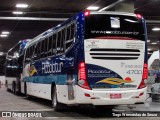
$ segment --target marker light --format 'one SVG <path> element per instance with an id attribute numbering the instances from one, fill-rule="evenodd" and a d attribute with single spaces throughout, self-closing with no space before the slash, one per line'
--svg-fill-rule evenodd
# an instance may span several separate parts
<path id="1" fill-rule="evenodd" d="M 3 54 L 3 52 L 0 52 L 0 56 L 4 55 Z"/>
<path id="2" fill-rule="evenodd" d="M 84 14 L 85 16 L 89 16 L 90 15 L 90 11 L 85 11 Z"/>
<path id="3" fill-rule="evenodd" d="M 136 16 L 138 19 L 142 19 L 142 15 L 138 14 L 136 14 Z"/>

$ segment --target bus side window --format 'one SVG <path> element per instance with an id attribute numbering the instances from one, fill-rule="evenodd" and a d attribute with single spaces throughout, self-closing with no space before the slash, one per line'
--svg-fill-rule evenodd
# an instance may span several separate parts
<path id="1" fill-rule="evenodd" d="M 35 50 L 34 56 L 34 60 L 36 60 L 40 58 L 40 50 L 41 44 L 39 43 L 41 42 L 37 43 Z"/>
<path id="2" fill-rule="evenodd" d="M 37 48 L 38 46 L 37 56 L 38 54 L 38 59 L 39 59 L 42 57 L 40 56 L 41 52 L 41 42 L 39 42 Z"/>
<path id="3" fill-rule="evenodd" d="M 67 28 L 67 35 L 66 40 L 70 40 L 70 35 L 71 31 L 70 33 L 71 30 L 69 25 Z"/>
<path id="4" fill-rule="evenodd" d="M 58 36 L 57 41 L 57 52 L 58 54 L 61 53 L 61 45 L 62 35 L 62 31 L 60 31 L 59 30 L 58 34 L 57 38 Z"/>
<path id="5" fill-rule="evenodd" d="M 64 43 L 66 39 L 66 31 L 65 27 L 62 31 L 62 35 L 61 44 L 61 53 L 64 53 L 64 47 L 65 49 L 64 44 Z"/>
<path id="6" fill-rule="evenodd" d="M 44 53 L 45 49 L 44 51 L 45 43 L 43 39 L 41 42 L 41 53 L 40 57 L 43 58 Z"/>
<path id="7" fill-rule="evenodd" d="M 48 51 L 48 38 L 49 37 L 45 38 L 44 43 L 44 57 L 47 57 Z"/>
<path id="8" fill-rule="evenodd" d="M 37 42 L 35 49 L 33 57 L 33 60 L 37 60 L 37 59 L 38 55 L 37 57 L 38 49 L 38 44 Z"/>
<path id="9" fill-rule="evenodd" d="M 33 56 L 35 45 L 34 45 L 29 48 L 30 50 L 30 57 L 29 55 L 30 61 L 33 57 Z"/>
<path id="10" fill-rule="evenodd" d="M 67 51 L 72 45 L 74 41 L 75 31 L 75 23 L 72 23 L 71 25 L 67 27 L 67 38 L 65 44 L 65 51 Z M 69 29 L 70 29 L 70 30 L 69 31 Z"/>
<path id="11" fill-rule="evenodd" d="M 71 38 L 69 39 L 74 39 L 75 35 L 75 23 L 72 23 L 71 26 Z"/>
<path id="12" fill-rule="evenodd" d="M 26 49 L 25 59 L 25 63 L 28 63 L 29 61 L 29 49 L 30 48 Z"/>
<path id="13" fill-rule="evenodd" d="M 53 39 L 52 38 L 54 37 L 50 36 L 48 40 L 48 56 L 51 56 L 52 54 L 52 45 Z"/>
<path id="14" fill-rule="evenodd" d="M 53 38 L 52 47 L 52 55 L 56 55 L 57 52 L 56 47 L 56 43 L 57 39 L 56 41 L 57 38 L 57 34 L 53 34 Z"/>

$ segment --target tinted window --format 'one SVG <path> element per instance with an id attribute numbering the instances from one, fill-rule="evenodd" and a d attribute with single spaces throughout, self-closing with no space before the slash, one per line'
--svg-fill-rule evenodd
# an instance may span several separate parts
<path id="1" fill-rule="evenodd" d="M 42 59 L 45 51 L 45 41 L 43 39 L 41 42 L 41 55 L 40 55 L 41 57 Z"/>
<path id="2" fill-rule="evenodd" d="M 49 37 L 45 38 L 44 42 L 45 40 L 44 45 L 44 57 L 47 57 L 48 51 L 48 38 Z"/>
<path id="3" fill-rule="evenodd" d="M 70 38 L 71 29 L 69 25 L 67 28 L 67 38 L 65 39 L 69 40 Z"/>
<path id="4" fill-rule="evenodd" d="M 52 54 L 55 55 L 57 51 L 56 48 L 56 43 L 57 39 L 56 41 L 57 37 L 57 34 L 53 34 L 53 38 L 52 47 Z"/>
<path id="5" fill-rule="evenodd" d="M 29 56 L 30 56 L 29 52 L 30 54 L 30 49 L 29 48 L 26 50 L 25 59 L 25 63 L 28 63 L 30 60 Z"/>
<path id="6" fill-rule="evenodd" d="M 34 54 L 34 60 L 36 60 L 40 58 L 41 46 L 40 42 L 38 43 L 37 43 Z M 32 57 L 31 55 L 30 57 Z M 31 48 L 32 50 L 32 47 Z"/>
<path id="7" fill-rule="evenodd" d="M 58 32 L 57 45 L 57 53 L 61 53 L 61 44 L 62 36 L 62 32 L 60 31 Z"/>
<path id="8" fill-rule="evenodd" d="M 52 45 L 53 39 L 52 41 L 52 36 L 50 36 L 48 40 L 48 56 L 51 56 L 52 54 Z"/>
<path id="9" fill-rule="evenodd" d="M 29 48 L 30 50 L 30 57 L 29 55 L 30 59 L 34 56 L 33 55 L 35 49 L 35 45 L 34 45 Z"/>
<path id="10" fill-rule="evenodd" d="M 142 21 L 137 19 L 138 18 L 130 16 L 116 15 L 94 15 L 96 14 L 88 16 L 85 19 L 85 37 L 86 39 L 90 38 L 107 37 L 107 36 L 110 37 L 114 36 L 121 37 L 127 37 L 136 39 L 140 40 L 144 40 L 144 30 Z"/>
<path id="11" fill-rule="evenodd" d="M 40 58 L 41 50 L 41 42 L 39 42 L 37 46 L 37 52 L 38 60 Z"/>
<path id="12" fill-rule="evenodd" d="M 70 33 L 71 37 L 70 35 L 71 38 L 69 39 L 73 39 L 75 35 L 75 23 L 72 23 L 71 26 L 71 35 Z"/>
<path id="13" fill-rule="evenodd" d="M 64 29 L 66 28 L 62 29 L 62 33 L 61 46 L 61 52 L 64 53 L 64 44 L 66 37 L 66 29 Z"/>
<path id="14" fill-rule="evenodd" d="M 75 33 L 75 23 L 72 23 L 71 25 L 67 27 L 67 35 L 65 45 L 65 49 L 68 50 L 72 45 L 74 41 Z M 69 34 L 69 38 L 68 36 Z"/>

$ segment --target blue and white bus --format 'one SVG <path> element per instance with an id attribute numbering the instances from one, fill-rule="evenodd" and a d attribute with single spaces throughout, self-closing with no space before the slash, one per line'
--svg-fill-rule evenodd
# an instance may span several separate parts
<path id="1" fill-rule="evenodd" d="M 34 96 L 50 100 L 52 100 L 54 109 L 58 110 L 62 109 L 64 104 L 71 105 L 93 105 L 99 108 L 106 106 L 114 106 L 124 104 L 135 104 L 144 103 L 146 96 L 147 86 L 146 88 L 147 72 L 147 59 L 146 26 L 144 18 L 140 15 L 128 13 L 102 12 L 91 12 L 87 11 L 85 12 L 81 12 L 68 20 L 46 31 L 33 39 L 27 45 L 25 49 L 25 55 L 22 74 L 23 80 L 21 83 L 22 92 L 29 96 Z"/>
<path id="2" fill-rule="evenodd" d="M 25 47 L 29 40 L 30 39 L 25 39 L 20 41 L 15 45 L 7 52 L 5 66 L 5 80 L 7 91 L 11 90 L 14 94 L 20 93 L 20 75 L 22 72 L 22 68 L 24 55 L 24 51 L 23 51 Z"/>

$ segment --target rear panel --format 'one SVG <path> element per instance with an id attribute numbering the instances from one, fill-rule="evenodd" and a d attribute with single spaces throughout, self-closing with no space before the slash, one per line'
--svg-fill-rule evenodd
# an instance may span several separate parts
<path id="1" fill-rule="evenodd" d="M 97 90 L 103 90 L 101 89 L 110 90 L 130 90 L 137 89 L 140 83 L 141 83 L 143 71 L 145 51 L 145 36 L 143 24 L 143 20 L 135 16 L 115 15 L 106 15 L 102 14 L 92 15 L 85 17 L 85 38 L 84 42 L 85 52 L 85 58 L 86 68 L 87 80 L 91 88 Z"/>

